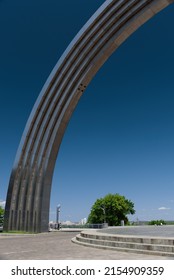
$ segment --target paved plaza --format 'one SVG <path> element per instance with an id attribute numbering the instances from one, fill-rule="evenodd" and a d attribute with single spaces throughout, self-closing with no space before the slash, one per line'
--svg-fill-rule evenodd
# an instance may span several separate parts
<path id="1" fill-rule="evenodd" d="M 116 227 L 112 227 L 105 229 L 100 230 L 99 232 L 110 234 L 125 235 L 138 236 L 149 236 L 155 238 L 155 237 L 168 238 L 173 238 L 174 240 L 174 226 L 172 225 L 165 225 L 161 226 L 134 226 Z"/>
<path id="2" fill-rule="evenodd" d="M 59 232 L 54 232 L 38 234 L 24 235 L 6 235 L 0 234 L 0 259 L 13 260 L 40 260 L 38 259 L 48 260 L 52 259 L 67 260 L 105 260 L 154 260 L 173 259 L 169 257 L 155 256 L 151 255 L 139 254 L 120 252 L 109 250 L 104 250 L 91 248 L 77 245 L 71 242 L 71 239 L 76 236 L 77 232 L 67 231 L 57 231 Z M 160 227 L 161 230 L 165 228 Z M 174 228 L 171 227 L 169 231 Z M 143 226 L 142 229 L 143 232 Z M 131 230 L 131 228 L 128 229 Z"/>

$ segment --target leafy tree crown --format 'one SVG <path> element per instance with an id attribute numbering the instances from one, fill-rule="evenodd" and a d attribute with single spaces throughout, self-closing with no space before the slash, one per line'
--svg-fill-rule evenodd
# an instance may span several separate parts
<path id="1" fill-rule="evenodd" d="M 88 218 L 88 223 L 101 223 L 106 222 L 111 226 L 116 226 L 121 224 L 121 220 L 125 220 L 124 221 L 126 225 L 128 222 L 127 214 L 134 214 L 135 212 L 134 207 L 134 203 L 130 200 L 126 199 L 124 196 L 117 194 L 119 193 L 113 194 L 108 193 L 105 197 L 96 200 L 91 209 L 91 211 Z"/>

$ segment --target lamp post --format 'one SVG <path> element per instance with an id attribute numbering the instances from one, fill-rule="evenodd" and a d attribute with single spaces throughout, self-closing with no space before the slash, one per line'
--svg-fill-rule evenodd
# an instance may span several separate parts
<path id="1" fill-rule="evenodd" d="M 103 209 L 104 219 L 104 223 L 106 223 L 106 213 L 105 206 L 101 206 L 102 211 Z"/>
<path id="2" fill-rule="evenodd" d="M 56 222 L 59 230 L 60 218 L 60 211 L 61 205 L 59 205 L 61 204 L 57 205 L 56 212 Z"/>

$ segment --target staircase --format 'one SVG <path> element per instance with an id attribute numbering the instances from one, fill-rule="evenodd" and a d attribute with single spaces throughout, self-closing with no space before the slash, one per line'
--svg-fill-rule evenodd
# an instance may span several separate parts
<path id="1" fill-rule="evenodd" d="M 120 235 L 100 233 L 99 231 L 92 230 L 88 231 L 83 231 L 77 235 L 71 240 L 76 244 L 95 248 L 102 249 L 106 249 L 119 251 L 153 255 L 169 256 L 174 258 L 174 239 L 172 238 L 159 237 L 139 236 L 134 236 Z"/>

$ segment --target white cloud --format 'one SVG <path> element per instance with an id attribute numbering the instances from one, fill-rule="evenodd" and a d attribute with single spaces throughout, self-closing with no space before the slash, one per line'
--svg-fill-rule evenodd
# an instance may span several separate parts
<path id="1" fill-rule="evenodd" d="M 164 207 L 159 207 L 158 210 L 170 210 L 170 208 Z"/>
<path id="2" fill-rule="evenodd" d="M 5 205 L 6 201 L 4 201 L 0 200 L 0 206 L 3 208 L 5 208 Z"/>

